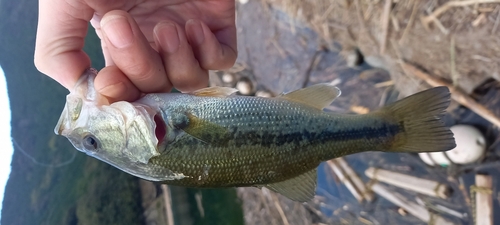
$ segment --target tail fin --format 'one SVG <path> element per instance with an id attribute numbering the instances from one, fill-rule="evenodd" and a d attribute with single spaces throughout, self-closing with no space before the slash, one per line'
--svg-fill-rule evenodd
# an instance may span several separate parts
<path id="1" fill-rule="evenodd" d="M 436 87 L 410 96 L 382 108 L 381 112 L 388 114 L 404 127 L 404 132 L 398 134 L 388 151 L 393 152 L 427 152 L 444 151 L 452 149 L 456 146 L 453 134 L 449 128 L 445 127 L 441 119 L 450 102 L 450 93 L 447 87 Z"/>

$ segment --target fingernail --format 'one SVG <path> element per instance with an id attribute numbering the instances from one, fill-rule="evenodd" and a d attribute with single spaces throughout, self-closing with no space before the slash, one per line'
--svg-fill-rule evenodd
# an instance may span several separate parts
<path id="1" fill-rule="evenodd" d="M 104 32 L 107 38 L 115 48 L 123 48 L 128 46 L 133 43 L 134 38 L 133 33 L 128 20 L 126 17 L 119 15 L 114 15 L 112 16 L 106 17 L 101 21 L 101 25 Z"/>
<path id="2" fill-rule="evenodd" d="M 165 49 L 167 52 L 172 53 L 176 52 L 179 47 L 180 43 L 180 41 L 177 29 L 175 25 L 175 24 L 168 22 L 162 22 L 155 27 L 154 32 L 159 42 L 161 47 Z"/>
<path id="3" fill-rule="evenodd" d="M 193 44 L 197 45 L 201 45 L 204 40 L 204 34 L 202 26 L 200 21 L 194 20 L 190 20 L 186 22 L 191 26 L 191 30 L 192 34 L 190 39 L 193 39 L 194 43 Z"/>

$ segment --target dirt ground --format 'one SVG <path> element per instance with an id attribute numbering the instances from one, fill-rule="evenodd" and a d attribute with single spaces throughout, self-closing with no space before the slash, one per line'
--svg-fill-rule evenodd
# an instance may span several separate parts
<path id="1" fill-rule="evenodd" d="M 432 76 L 442 78 L 444 82 L 470 95 L 496 115 L 500 115 L 500 86 L 498 82 L 500 78 L 500 0 L 459 0 L 455 1 L 431 0 L 263 0 L 259 1 L 238 1 L 237 6 L 238 46 L 239 56 L 235 67 L 227 71 L 221 71 L 211 74 L 211 85 L 236 86 L 239 81 L 245 80 L 250 89 L 249 94 L 253 95 L 263 91 L 272 96 L 322 82 L 335 83 L 342 91 L 342 95 L 327 109 L 334 112 L 366 113 L 396 99 L 430 87 L 428 83 L 402 67 L 403 62 L 413 66 Z M 305 204 L 296 203 L 270 191 L 253 188 L 241 188 L 237 191 L 244 204 L 245 219 L 247 224 L 371 224 L 384 223 L 382 217 L 386 217 L 388 223 L 420 224 L 418 220 L 410 216 L 402 217 L 393 205 L 362 208 L 350 198 L 342 196 L 332 203 L 323 196 Z M 347 157 L 349 162 L 360 168 L 376 165 L 383 168 L 410 168 L 405 172 L 420 171 L 419 176 L 432 178 L 452 183 L 458 191 L 458 180 L 470 178 L 470 173 L 485 169 L 498 167 L 498 128 L 470 111 L 455 103 L 446 122 L 452 124 L 462 122 L 477 125 L 489 140 L 491 154 L 480 164 L 452 170 L 425 167 L 418 157 L 406 155 L 385 155 L 381 153 L 366 153 Z M 467 214 L 471 212 L 467 193 L 459 193 L 448 205 Z M 466 219 L 455 220 L 456 224 L 471 222 L 473 218 L 469 214 Z M 333 175 L 327 173 L 327 178 L 338 184 Z M 326 215 L 325 207 L 332 208 L 330 215 Z M 232 75 L 229 80 L 222 78 L 228 74 Z M 383 216 L 375 218 L 377 213 Z"/>

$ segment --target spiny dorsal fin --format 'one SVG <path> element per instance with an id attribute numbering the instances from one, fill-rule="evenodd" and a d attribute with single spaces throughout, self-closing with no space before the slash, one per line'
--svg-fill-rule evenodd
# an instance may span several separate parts
<path id="1" fill-rule="evenodd" d="M 264 185 L 268 188 L 274 191 L 279 193 L 288 198 L 295 201 L 304 202 L 311 200 L 314 197 L 316 188 L 317 180 L 317 169 L 314 169 L 291 179 L 276 183 Z"/>
<path id="2" fill-rule="evenodd" d="M 210 97 L 223 97 L 231 95 L 239 90 L 236 89 L 227 87 L 207 87 L 209 88 L 205 88 L 197 90 L 191 93 L 192 95 Z"/>
<path id="3" fill-rule="evenodd" d="M 314 85 L 285 94 L 278 97 L 289 100 L 302 103 L 322 110 L 324 108 L 330 105 L 341 93 L 340 89 L 332 85 L 325 83 L 321 83 L 323 84 L 318 84 Z"/>

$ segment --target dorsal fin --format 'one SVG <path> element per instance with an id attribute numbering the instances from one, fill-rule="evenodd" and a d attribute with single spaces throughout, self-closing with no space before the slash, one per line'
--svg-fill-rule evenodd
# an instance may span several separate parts
<path id="1" fill-rule="evenodd" d="M 193 95 L 199 96 L 214 97 L 223 97 L 231 95 L 239 90 L 236 89 L 227 87 L 207 87 L 209 88 L 205 88 L 197 90 L 191 93 Z"/>
<path id="2" fill-rule="evenodd" d="M 324 108 L 330 105 L 341 93 L 340 89 L 332 85 L 325 83 L 321 83 L 323 84 L 318 84 L 314 85 L 301 89 L 279 96 L 280 98 L 284 98 L 288 100 L 302 103 L 322 110 Z"/>
<path id="3" fill-rule="evenodd" d="M 311 200 L 314 197 L 316 188 L 317 180 L 317 168 L 310 171 L 300 175 L 291 179 L 276 183 L 267 184 L 266 187 L 274 191 L 279 193 L 288 198 L 295 201 L 304 202 Z"/>

